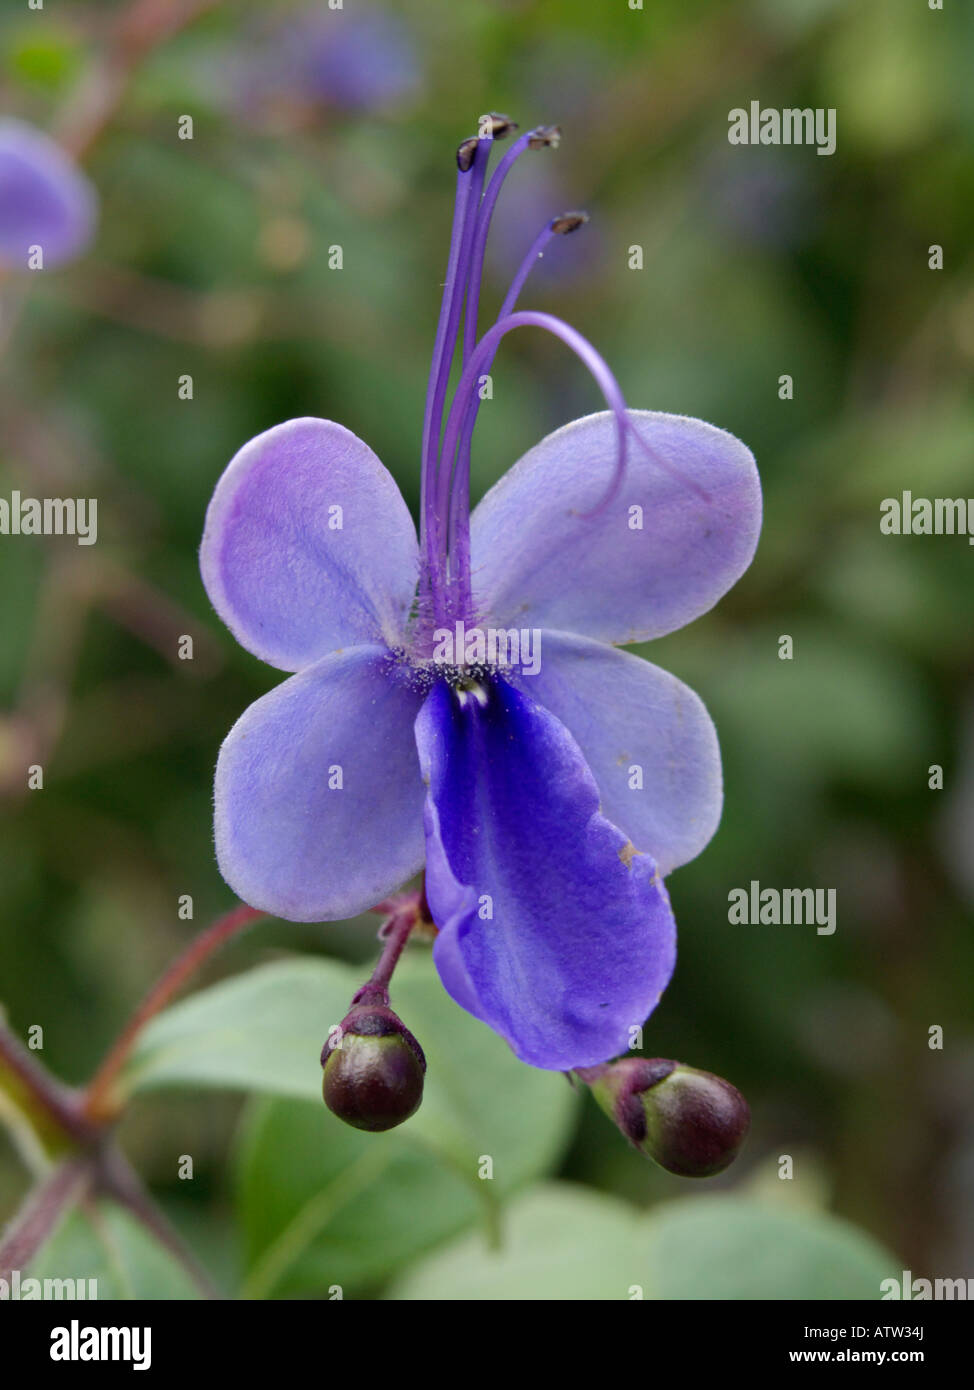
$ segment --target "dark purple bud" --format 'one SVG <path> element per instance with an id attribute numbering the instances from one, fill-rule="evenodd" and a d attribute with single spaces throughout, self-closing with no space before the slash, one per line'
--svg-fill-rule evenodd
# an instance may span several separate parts
<path id="1" fill-rule="evenodd" d="M 456 156 L 458 167 L 462 173 L 468 172 L 472 166 L 478 146 L 478 136 L 467 137 L 458 147 Z"/>
<path id="2" fill-rule="evenodd" d="M 566 235 L 575 231 L 588 222 L 590 216 L 585 212 L 567 212 L 551 220 L 550 226 L 553 233 L 560 235 Z"/>
<path id="3" fill-rule="evenodd" d="M 358 1129 L 375 1132 L 391 1129 L 409 1118 L 419 1108 L 422 1098 L 426 1061 L 419 1043 L 390 1008 L 380 1004 L 363 1003 L 354 1006 L 325 1045 L 321 1059 L 323 1069 L 323 1095 L 326 1105 L 338 1118 Z"/>
<path id="4" fill-rule="evenodd" d="M 715 1075 L 665 1059 L 626 1058 L 597 1068 L 582 1069 L 578 1074 L 589 1083 L 598 1102 L 635 1147 L 674 1174 L 686 1177 L 710 1177 L 724 1170 L 736 1158 L 748 1131 L 751 1116 L 746 1100 L 734 1086 Z"/>
<path id="5" fill-rule="evenodd" d="M 528 143 L 530 149 L 557 148 L 560 143 L 561 135 L 560 127 L 556 125 L 537 127 L 531 134 Z"/>

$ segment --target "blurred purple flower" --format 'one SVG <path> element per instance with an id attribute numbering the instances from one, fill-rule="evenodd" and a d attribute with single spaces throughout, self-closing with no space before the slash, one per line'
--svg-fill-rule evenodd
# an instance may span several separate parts
<path id="1" fill-rule="evenodd" d="M 335 106 L 354 111 L 386 110 L 411 103 L 421 89 L 423 70 L 417 50 L 405 25 L 395 17 L 376 10 L 320 10 L 283 22 L 260 40 L 259 52 L 243 66 L 241 94 L 248 107 L 273 108 L 283 106 Z"/>
<path id="2" fill-rule="evenodd" d="M 355 110 L 381 109 L 409 101 L 415 96 L 421 82 L 421 70 L 416 50 L 405 26 L 391 15 L 382 13 L 330 11 L 294 34 L 295 54 L 300 54 L 306 89 L 324 101 Z"/>
<path id="3" fill-rule="evenodd" d="M 614 647 L 673 632 L 710 608 L 750 564 L 760 525 L 760 490 L 752 456 L 739 440 L 699 420 L 627 408 L 613 374 L 588 342 L 560 318 L 513 308 L 540 249 L 571 228 L 557 216 L 531 245 L 494 325 L 477 339 L 479 290 L 488 228 L 501 183 L 520 154 L 556 139 L 548 128 L 518 138 L 483 191 L 492 138 L 461 145 L 453 234 L 427 397 L 423 444 L 421 540 L 392 476 L 365 443 L 336 422 L 294 419 L 254 438 L 232 459 L 211 500 L 201 550 L 201 572 L 213 606 L 244 647 L 292 676 L 245 711 L 222 745 L 215 781 L 215 834 L 219 868 L 237 893 L 253 905 L 294 921 L 353 916 L 385 898 L 426 865 L 426 897 L 438 930 L 433 957 L 447 991 L 534 1066 L 557 1069 L 596 1064 L 623 1050 L 668 983 L 675 961 L 675 924 L 662 877 L 700 852 L 717 827 L 722 799 L 719 750 L 713 725 L 699 698 L 672 675 Z M 468 462 L 481 382 L 505 334 L 526 325 L 550 331 L 586 363 L 611 408 L 560 428 L 531 450 L 470 514 Z M 466 646 L 461 637 L 540 633 L 540 664 Z M 458 340 L 464 366 L 444 423 L 450 371 Z"/>
<path id="4" fill-rule="evenodd" d="M 738 240 L 765 248 L 786 250 L 801 243 L 810 235 L 812 211 L 806 182 L 798 170 L 779 155 L 765 150 L 729 149 L 704 161 L 699 180 L 699 197 L 705 206 L 708 217 Z"/>
<path id="5" fill-rule="evenodd" d="M 40 246 L 45 270 L 60 265 L 80 255 L 92 238 L 97 218 L 97 198 L 91 184 L 57 142 L 29 124 L 13 118 L 0 119 L 0 265 L 6 268 L 27 270 L 31 247 Z"/>

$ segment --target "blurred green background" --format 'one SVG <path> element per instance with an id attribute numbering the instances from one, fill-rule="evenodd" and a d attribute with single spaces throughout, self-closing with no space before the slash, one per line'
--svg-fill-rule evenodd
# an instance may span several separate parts
<path id="1" fill-rule="evenodd" d="M 713 1185 L 722 1211 L 834 1212 L 876 1238 L 914 1273 L 974 1276 L 974 586 L 964 537 L 884 537 L 879 502 L 910 488 L 916 496 L 974 496 L 974 9 L 946 0 L 218 4 L 159 47 L 135 71 L 84 162 L 101 198 L 101 230 L 89 255 L 50 275 L 5 280 L 0 495 L 97 495 L 99 541 L 0 539 L 0 997 L 21 1033 L 42 1024 L 45 1062 L 71 1082 L 84 1080 L 151 979 L 197 928 L 233 904 L 211 851 L 211 768 L 233 720 L 279 678 L 242 651 L 208 609 L 195 558 L 210 491 L 229 458 L 252 435 L 293 415 L 338 419 L 367 441 L 391 469 L 416 512 L 422 410 L 454 194 L 453 149 L 485 109 L 560 124 L 559 150 L 526 155 L 506 186 L 496 220 L 482 312 L 498 305 L 533 234 L 548 215 L 585 207 L 592 221 L 578 236 L 557 241 L 522 296 L 570 320 L 605 353 L 631 405 L 699 416 L 739 435 L 754 450 L 766 492 L 763 536 L 753 568 L 712 614 L 652 646 L 650 656 L 700 693 L 714 716 L 723 749 L 726 801 L 721 830 L 669 883 L 681 932 L 674 983 L 646 1029 L 645 1048 L 732 1079 L 748 1095 L 754 1128 L 743 1158 Z M 192 1242 L 229 1287 L 255 1248 L 294 1217 L 284 1197 L 306 1187 L 312 1199 L 345 1136 L 305 1100 L 260 1102 L 182 1087 L 136 1101 L 122 1131 L 124 1147 Z M 360 1203 L 362 1225 L 258 1291 L 324 1297 L 343 1278 L 349 1292 L 450 1286 L 416 1267 L 478 1215 L 453 1216 L 446 1172 L 420 1197 L 405 1159 Z M 549 1212 L 525 1211 L 522 1232 L 573 1228 L 564 1192 L 655 1208 L 689 1187 L 634 1155 L 590 1101 L 565 1109 L 564 1080 L 546 1076 L 510 1145 L 546 1145 L 532 1130 L 551 1109 L 549 1151 L 525 1164 L 584 1188 L 556 1189 Z M 95 83 L 122 6 L 8 7 L 0 28 L 3 108 L 49 129 L 67 128 L 78 92 Z M 582 367 L 541 336 L 513 335 L 496 364 L 473 449 L 479 495 L 550 428 L 602 406 Z M 370 963 L 375 921 L 318 927 L 264 924 L 220 959 L 209 980 L 298 954 Z M 728 111 L 758 98 L 764 106 L 836 107 L 838 150 L 729 146 Z M 837 889 L 838 928 L 729 925 L 727 895 L 756 878 L 763 885 Z M 26 1189 L 16 1151 L 0 1137 L 0 1217 Z M 383 1250 L 394 1222 L 375 1213 L 440 1212 L 412 1244 Z M 327 56 L 340 24 L 367 23 L 369 39 Z M 465 1074 L 466 1104 L 475 1110 L 493 1072 Z M 28 792 L 23 768 L 43 762 L 46 785 Z M 177 897 L 191 893 L 196 923 L 178 920 Z M 194 1181 L 177 1179 L 177 1155 L 194 1155 Z M 195 635 L 195 660 L 177 658 L 177 637 Z M 778 660 L 778 636 L 794 638 L 794 660 Z M 944 269 L 928 269 L 928 246 L 943 245 Z M 779 400 L 778 377 L 794 377 L 794 400 Z M 193 376 L 192 401 L 179 400 L 178 378 Z M 192 140 L 177 138 L 180 115 L 194 120 Z M 329 246 L 342 245 L 345 264 L 329 269 Z"/>

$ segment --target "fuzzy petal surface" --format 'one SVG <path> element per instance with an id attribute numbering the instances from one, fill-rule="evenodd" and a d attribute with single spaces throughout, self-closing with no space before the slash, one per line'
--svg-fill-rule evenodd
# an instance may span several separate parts
<path id="1" fill-rule="evenodd" d="M 713 723 L 699 696 L 676 677 L 633 654 L 572 634 L 541 632 L 538 674 L 518 676 L 517 685 L 559 719 L 575 738 L 598 785 L 602 814 L 622 829 L 638 849 L 652 855 L 662 876 L 697 856 L 716 832 L 722 810 L 722 776 L 719 747 Z"/>
<path id="2" fill-rule="evenodd" d="M 609 411 L 582 418 L 554 432 L 529 451 L 486 495 L 471 516 L 472 572 L 478 606 L 494 624 L 555 629 L 618 644 L 641 642 L 678 629 L 711 608 L 748 568 L 756 547 L 761 523 L 761 492 L 753 455 L 735 436 L 702 421 L 663 413 L 629 410 L 627 416 L 646 448 L 629 439 L 625 478 L 611 501 L 599 511 L 614 473 L 617 454 L 616 417 Z"/>
<path id="3" fill-rule="evenodd" d="M 370 448 L 353 433 L 333 422 L 309 417 L 295 419 L 265 431 L 242 447 L 221 476 L 209 506 L 200 555 L 202 578 L 215 610 L 241 644 L 268 664 L 293 672 L 340 648 L 382 642 L 391 647 L 399 643 L 414 594 L 418 569 L 418 547 L 413 520 L 394 480 Z"/>
<path id="4" fill-rule="evenodd" d="M 421 868 L 424 854 L 422 824 L 424 796 L 412 728 L 423 698 L 383 647 L 359 647 L 331 655 L 290 678 L 250 706 L 233 727 L 220 750 L 215 779 L 215 833 L 218 864 L 225 879 L 244 902 L 291 921 L 321 921 L 351 917 L 366 910 L 398 888 Z"/>

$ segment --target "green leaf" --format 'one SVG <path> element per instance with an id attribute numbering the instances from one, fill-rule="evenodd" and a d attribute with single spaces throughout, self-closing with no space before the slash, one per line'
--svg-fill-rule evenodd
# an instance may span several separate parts
<path id="1" fill-rule="evenodd" d="M 5 62 L 8 71 L 18 79 L 51 91 L 63 90 L 77 76 L 83 64 L 83 56 L 74 35 L 67 29 L 48 28 L 46 32 L 38 33 L 24 29 L 7 40 Z"/>
<path id="2" fill-rule="evenodd" d="M 411 1300 L 601 1300 L 627 1297 L 630 1286 L 645 1282 L 635 1231 L 639 1221 L 636 1211 L 621 1200 L 565 1183 L 536 1188 L 508 1206 L 502 1216 L 502 1246 L 491 1251 L 481 1235 L 469 1235 L 408 1273 L 392 1290 L 391 1298 Z"/>
<path id="3" fill-rule="evenodd" d="M 101 1201 L 90 1212 L 72 1211 L 31 1262 L 29 1276 L 40 1279 L 95 1280 L 96 1290 L 87 1285 L 83 1296 L 101 1301 L 111 1299 L 190 1300 L 200 1296 L 197 1288 L 185 1270 L 160 1243 L 126 1212 L 111 1202 Z"/>
<path id="4" fill-rule="evenodd" d="M 237 1158 L 237 1195 L 244 1237 L 247 1274 L 242 1291 L 245 1297 L 326 1295 L 337 1285 L 346 1297 L 379 1282 L 420 1255 L 479 1220 L 484 1205 L 472 1183 L 410 1142 L 405 1129 L 373 1135 L 350 1129 L 318 1103 L 266 1099 L 256 1103 L 244 1119 Z"/>
<path id="5" fill-rule="evenodd" d="M 520 1064 L 502 1040 L 456 1005 L 443 990 L 427 957 L 403 960 L 393 982 L 392 1004 L 425 1049 L 428 1065 L 422 1106 L 405 1125 L 385 1135 L 365 1135 L 347 1128 L 328 1113 L 321 1100 L 319 1055 L 330 1026 L 342 1020 L 361 974 L 329 960 L 292 960 L 261 967 L 184 1001 L 156 1019 L 146 1031 L 123 1083 L 129 1093 L 176 1085 L 238 1088 L 276 1096 L 279 1102 L 257 1107 L 245 1121 L 239 1167 L 239 1192 L 245 1215 L 250 1292 L 256 1296 L 276 1291 L 358 1287 L 378 1279 L 482 1217 L 511 1192 L 550 1171 L 561 1154 L 573 1121 L 576 1098 L 564 1077 Z"/>
<path id="6" fill-rule="evenodd" d="M 486 1188 L 504 1193 L 549 1170 L 559 1157 L 575 1113 L 575 1094 L 562 1074 L 538 1070 L 519 1061 L 501 1038 L 458 1006 L 444 991 L 430 961 L 411 960 L 400 966 L 393 983 L 393 1002 L 424 1048 L 428 1064 L 422 1107 L 400 1132 L 424 1140 L 438 1152 L 447 1153 L 475 1182 L 483 1161 L 490 1159 L 491 1175 Z"/>
<path id="7" fill-rule="evenodd" d="M 336 962 L 298 959 L 273 963 L 237 976 L 194 995 L 158 1016 L 145 1030 L 121 1085 L 127 1093 L 165 1086 L 182 1085 L 252 1090 L 305 1099 L 320 1098 L 321 1079 L 320 1054 L 330 1027 L 339 1023 L 346 1014 L 351 997 L 361 982 L 360 974 Z"/>
<path id="8" fill-rule="evenodd" d="M 670 1299 L 799 1300 L 880 1299 L 882 1280 L 900 1271 L 900 1262 L 856 1226 L 830 1214 L 714 1194 L 675 1201 L 655 1209 L 645 1226 L 647 1264 L 653 1275 L 645 1296 Z"/>
<path id="9" fill-rule="evenodd" d="M 882 1280 L 897 1275 L 900 1263 L 862 1231 L 834 1216 L 755 1202 L 724 1194 L 691 1197 L 659 1206 L 645 1215 L 617 1200 L 558 1184 L 533 1189 L 504 1211 L 504 1246 L 492 1252 L 476 1237 L 467 1237 L 413 1270 L 394 1286 L 391 1296 L 400 1299 L 663 1299 L 708 1300 L 880 1299 Z"/>
<path id="10" fill-rule="evenodd" d="M 320 1051 L 331 1026 L 340 1022 L 361 979 L 361 973 L 331 961 L 296 959 L 261 967 L 195 995 L 158 1017 L 145 1031 L 122 1084 L 127 1094 L 161 1086 L 188 1085 L 245 1089 L 321 1103 Z M 422 1106 L 402 1131 L 444 1153 L 474 1179 L 482 1158 L 492 1160 L 493 1179 L 507 1190 L 548 1167 L 559 1151 L 574 1104 L 569 1084 L 561 1075 L 535 1070 L 519 1062 L 500 1038 L 449 1000 L 428 958 L 402 961 L 393 983 L 392 1004 L 425 1049 L 428 1065 Z"/>

